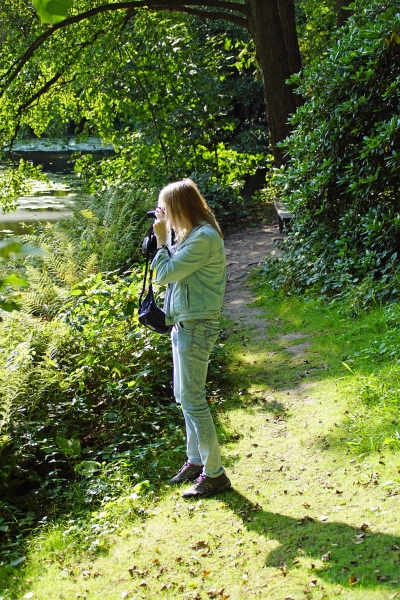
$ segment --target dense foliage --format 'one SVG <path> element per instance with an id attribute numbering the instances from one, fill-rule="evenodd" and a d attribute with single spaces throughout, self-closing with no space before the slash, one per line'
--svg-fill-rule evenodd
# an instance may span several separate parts
<path id="1" fill-rule="evenodd" d="M 283 250 L 283 259 L 267 264 L 267 272 L 277 286 L 288 292 L 316 292 L 331 296 L 342 294 L 354 295 L 354 299 L 397 298 L 400 292 L 398 264 L 400 236 L 399 153 L 400 131 L 399 109 L 400 51 L 400 20 L 397 6 L 376 1 L 366 6 L 364 2 L 353 5 L 355 12 L 324 60 L 314 61 L 296 81 L 301 92 L 309 99 L 293 118 L 294 132 L 285 145 L 291 156 L 289 168 L 278 176 L 282 197 L 295 216 L 294 223 Z"/>
<path id="2" fill-rule="evenodd" d="M 0 72 L 1 119 L 0 136 L 1 145 L 12 149 L 15 139 L 29 135 L 64 138 L 72 134 L 84 139 L 93 135 L 114 146 L 116 155 L 98 167 L 86 156 L 77 164 L 77 170 L 90 191 L 101 190 L 111 183 L 137 182 L 139 186 L 161 186 L 167 182 L 194 172 L 211 174 L 215 184 L 230 184 L 241 180 L 259 166 L 266 163 L 268 140 L 261 81 L 258 76 L 249 35 L 239 27 L 219 21 L 208 23 L 192 17 L 142 11 L 127 19 L 124 12 L 98 14 L 89 21 L 60 31 L 34 52 L 15 80 L 7 82 L 24 51 L 46 29 L 39 21 L 30 7 L 21 4 L 18 8 L 7 0 L 0 10 L 0 18 L 10 24 L 2 33 L 1 60 L 4 69 Z M 4 179 L 1 190 L 7 206 L 23 183 L 23 174 L 13 169 Z M 90 3 L 80 2 L 78 9 L 88 8 Z"/>
<path id="3" fill-rule="evenodd" d="M 337 39 L 338 35 L 337 19 L 338 21 L 338 3 L 334 0 L 298 0 L 296 3 L 296 20 L 299 33 L 299 42 L 303 66 L 307 65 L 314 59 L 320 60 L 327 52 L 332 43 Z"/>

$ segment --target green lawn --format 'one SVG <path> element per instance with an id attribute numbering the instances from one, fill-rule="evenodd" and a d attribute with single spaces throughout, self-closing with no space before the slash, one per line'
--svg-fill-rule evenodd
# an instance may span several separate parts
<path id="1" fill-rule="evenodd" d="M 317 599 L 342 597 L 351 600 L 393 599 L 400 596 L 400 459 L 396 435 L 399 413 L 397 377 L 396 333 L 386 312 L 379 308 L 368 314 L 352 317 L 316 302 L 273 298 L 266 289 L 258 288 L 264 318 L 255 319 L 253 330 L 242 331 L 240 324 L 226 323 L 228 366 L 221 383 L 222 394 L 213 402 L 225 465 L 234 489 L 217 497 L 195 502 L 182 500 L 179 488 L 172 488 L 166 483 L 140 487 L 88 517 L 86 534 L 74 528 L 74 515 L 39 530 L 31 537 L 26 560 L 16 568 L 3 569 L 4 589 L 0 598 L 68 599 L 93 598 L 104 600 L 153 598 L 184 599 Z M 98 535 L 97 549 L 88 550 L 89 540 Z M 183 455 L 175 458 L 178 467 Z"/>

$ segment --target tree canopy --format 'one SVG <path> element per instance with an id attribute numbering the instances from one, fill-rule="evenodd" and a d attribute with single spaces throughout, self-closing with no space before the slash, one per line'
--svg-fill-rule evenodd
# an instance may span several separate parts
<path id="1" fill-rule="evenodd" d="M 7 125 L 1 133 L 6 142 L 12 141 L 26 113 L 30 112 L 33 120 L 37 115 L 36 107 L 40 104 L 40 98 L 46 95 L 46 105 L 60 88 L 64 93 L 80 83 L 79 66 L 85 56 L 90 55 L 96 58 L 94 64 L 104 66 L 105 52 L 110 36 L 116 41 L 124 38 L 124 52 L 129 44 L 127 37 L 133 23 L 145 15 L 149 18 L 153 12 L 186 14 L 222 23 L 228 33 L 233 30 L 228 24 L 234 24 L 239 39 L 246 33 L 248 43 L 252 41 L 261 75 L 267 112 L 271 144 L 276 163 L 280 164 L 284 158 L 276 143 L 284 139 L 289 131 L 288 116 L 296 110 L 292 88 L 285 83 L 289 75 L 299 70 L 301 66 L 294 15 L 293 0 L 262 0 L 248 0 L 242 2 L 219 0 L 208 0 L 197 4 L 193 0 L 178 3 L 167 0 L 161 3 L 154 0 L 138 0 L 110 3 L 61 0 L 52 1 L 38 0 L 35 5 L 44 22 L 54 22 L 50 27 L 42 25 L 31 7 L 22 2 L 18 6 L 6 0 L 2 9 L 4 19 L 9 18 L 13 25 L 6 30 L 14 35 L 6 36 L 8 49 L 3 56 L 4 69 L 0 77 L 0 93 L 3 97 L 3 113 L 8 115 Z M 159 33 L 164 33 L 161 26 Z"/>

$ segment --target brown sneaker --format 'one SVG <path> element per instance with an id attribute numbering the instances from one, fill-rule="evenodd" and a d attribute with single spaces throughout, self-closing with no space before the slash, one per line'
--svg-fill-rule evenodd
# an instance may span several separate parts
<path id="1" fill-rule="evenodd" d="M 184 482 L 193 481 L 197 480 L 203 471 L 203 467 L 198 465 L 193 464 L 187 461 L 184 464 L 178 472 L 170 481 L 172 484 Z"/>
<path id="2" fill-rule="evenodd" d="M 225 473 L 222 474 L 214 479 L 203 474 L 200 475 L 192 487 L 185 491 L 182 495 L 183 498 L 199 498 L 208 497 L 228 489 L 231 487 L 231 482 Z"/>

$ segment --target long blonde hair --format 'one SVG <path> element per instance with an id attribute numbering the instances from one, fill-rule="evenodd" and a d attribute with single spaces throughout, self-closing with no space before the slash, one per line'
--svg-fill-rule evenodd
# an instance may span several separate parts
<path id="1" fill-rule="evenodd" d="M 178 244 L 180 244 L 195 226 L 204 221 L 211 225 L 218 233 L 222 238 L 223 235 L 216 219 L 212 211 L 196 185 L 191 179 L 187 178 L 177 182 L 170 183 L 162 189 L 159 195 L 159 205 L 165 205 L 169 228 L 174 228 L 176 235 Z"/>

